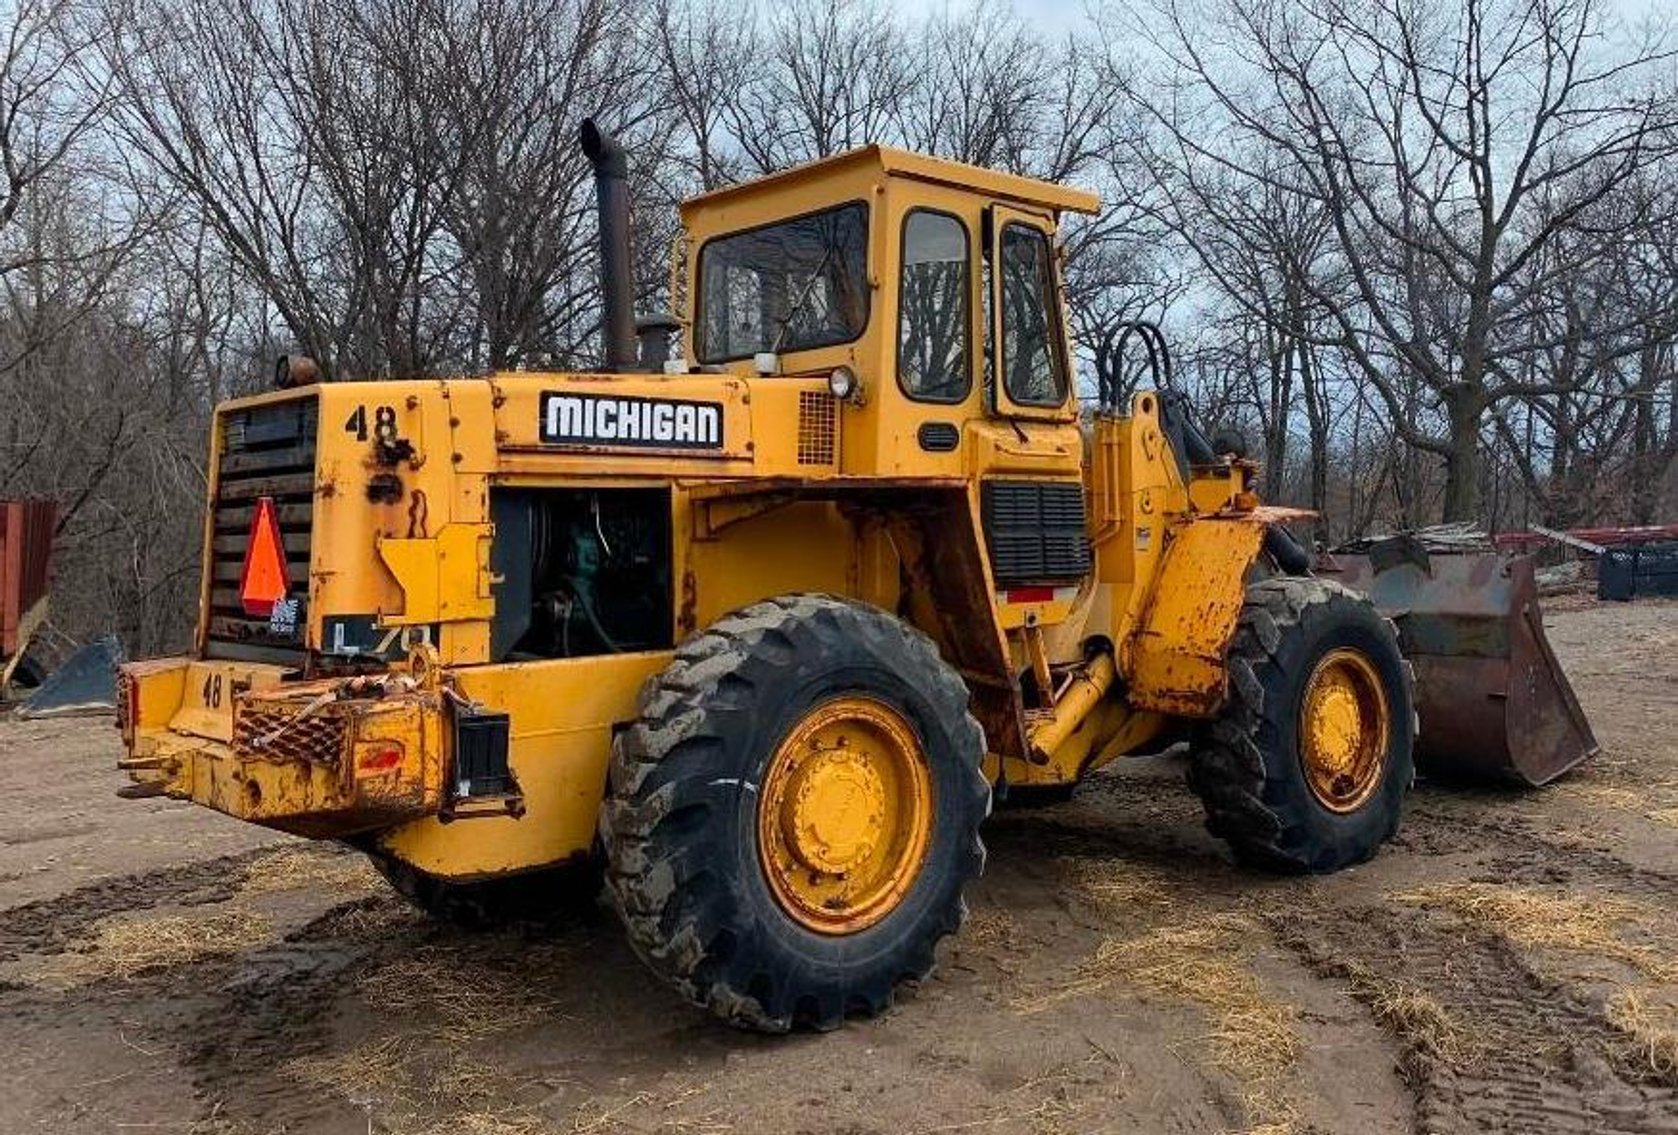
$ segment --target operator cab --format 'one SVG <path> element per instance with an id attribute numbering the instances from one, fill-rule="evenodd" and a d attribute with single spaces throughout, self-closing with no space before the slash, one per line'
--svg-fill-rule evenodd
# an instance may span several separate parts
<path id="1" fill-rule="evenodd" d="M 992 430 L 1075 458 L 1077 409 L 1054 237 L 1063 211 L 1094 212 L 1099 200 L 1087 192 L 879 146 L 870 146 L 687 200 L 681 210 L 691 254 L 682 303 L 690 368 L 761 378 L 827 377 L 841 401 L 839 473 L 853 475 L 961 475 L 972 468 L 963 451 Z"/>

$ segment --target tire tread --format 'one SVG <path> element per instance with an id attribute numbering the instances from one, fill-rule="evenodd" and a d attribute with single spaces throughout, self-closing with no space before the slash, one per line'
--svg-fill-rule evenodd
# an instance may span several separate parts
<path id="1" fill-rule="evenodd" d="M 1281 715 L 1290 711 L 1285 695 L 1291 679 L 1282 658 L 1289 638 L 1310 620 L 1345 615 L 1350 607 L 1374 612 L 1366 598 L 1335 582 L 1315 577 L 1271 577 L 1250 584 L 1228 655 L 1229 699 L 1222 716 L 1200 728 L 1190 763 L 1188 781 L 1205 805 L 1208 831 L 1227 842 L 1240 862 L 1285 874 L 1324 871 L 1350 865 L 1313 843 L 1305 818 L 1289 808 L 1277 788 L 1279 781 L 1297 772 L 1286 766 L 1287 756 L 1266 761 L 1266 744 L 1284 734 Z M 1392 806 L 1382 818 L 1378 839 L 1350 861 L 1364 860 L 1397 832 L 1401 810 Z M 1413 675 L 1400 655 L 1404 705 L 1413 706 Z M 1396 655 L 1398 638 L 1391 620 L 1376 615 Z M 1403 756 L 1408 769 L 1407 744 Z"/>
<path id="2" fill-rule="evenodd" d="M 680 645 L 670 666 L 643 684 L 637 721 L 616 734 L 599 829 L 607 863 L 606 892 L 636 953 L 689 1000 L 738 1025 L 778 1033 L 794 1026 L 833 1029 L 851 1012 L 877 1013 L 890 1005 L 900 981 L 923 978 L 931 971 L 935 941 L 960 927 L 967 911 L 958 886 L 951 903 L 928 916 L 924 940 L 915 944 L 909 969 L 880 983 L 846 990 L 843 997 L 792 989 L 746 957 L 715 958 L 711 946 L 723 935 L 736 944 L 750 940 L 711 900 L 690 890 L 695 865 L 686 860 L 701 838 L 671 822 L 687 805 L 678 804 L 684 785 L 737 774 L 716 721 L 718 705 L 748 710 L 757 694 L 757 677 L 765 668 L 782 666 L 802 649 L 826 650 L 853 634 L 905 657 L 927 681 L 937 714 L 961 735 L 975 759 L 962 765 L 969 798 L 965 814 L 988 815 L 990 792 L 979 763 L 986 748 L 982 731 L 969 710 L 968 689 L 925 634 L 880 610 L 823 593 L 796 593 L 758 602 L 730 614 Z M 965 881 L 980 874 L 985 854 L 976 821 L 965 838 L 960 867 Z"/>

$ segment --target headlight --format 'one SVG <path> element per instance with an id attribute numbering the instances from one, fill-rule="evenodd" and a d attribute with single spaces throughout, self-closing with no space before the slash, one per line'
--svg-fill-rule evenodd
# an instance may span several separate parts
<path id="1" fill-rule="evenodd" d="M 829 388 L 834 397 L 842 401 L 850 401 L 856 399 L 860 393 L 860 383 L 855 372 L 847 366 L 839 366 L 831 372 L 828 379 Z"/>

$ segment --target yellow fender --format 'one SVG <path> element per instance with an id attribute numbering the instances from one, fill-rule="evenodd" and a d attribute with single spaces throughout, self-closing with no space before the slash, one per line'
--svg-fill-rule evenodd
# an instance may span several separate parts
<path id="1" fill-rule="evenodd" d="M 1298 516 L 1296 510 L 1261 508 L 1246 512 L 1193 517 L 1173 530 L 1137 628 L 1121 647 L 1121 671 L 1128 677 L 1127 698 L 1133 708 L 1182 717 L 1209 718 L 1221 709 L 1227 697 L 1226 657 L 1245 599 L 1248 572 L 1259 555 L 1269 524 Z"/>

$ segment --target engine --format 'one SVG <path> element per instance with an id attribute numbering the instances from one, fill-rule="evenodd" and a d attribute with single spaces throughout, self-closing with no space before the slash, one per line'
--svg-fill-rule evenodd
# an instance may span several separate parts
<path id="1" fill-rule="evenodd" d="M 661 489 L 499 489 L 491 496 L 495 535 L 490 564 L 496 576 L 496 614 L 492 629 L 492 661 L 589 656 L 667 648 L 673 645 L 673 594 L 671 582 L 671 511 L 668 491 Z"/>

